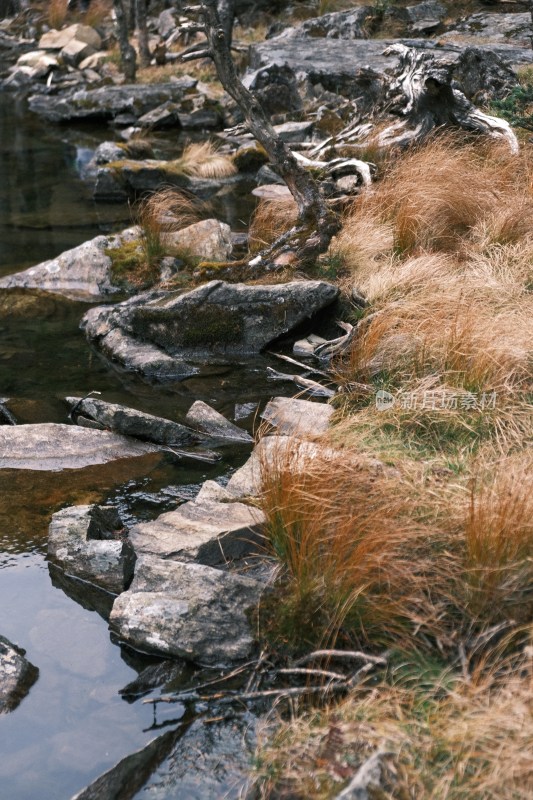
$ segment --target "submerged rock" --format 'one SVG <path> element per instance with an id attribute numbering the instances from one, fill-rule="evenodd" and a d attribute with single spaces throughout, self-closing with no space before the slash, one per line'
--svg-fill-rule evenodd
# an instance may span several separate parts
<path id="1" fill-rule="evenodd" d="M 7 638 L 0 636 L 0 714 L 7 713 L 14 710 L 21 702 L 37 679 L 40 671 L 25 658 L 25 650 L 10 642 Z"/>
<path id="2" fill-rule="evenodd" d="M 196 432 L 190 428 L 173 421 L 158 417 L 118 404 L 109 403 L 90 397 L 85 398 L 73 397 L 67 397 L 66 400 L 78 419 L 77 424 L 84 425 L 83 420 L 88 418 L 113 431 L 128 436 L 132 436 L 146 441 L 169 445 L 188 445 L 197 442 L 200 438 Z"/>
<path id="3" fill-rule="evenodd" d="M 181 728 L 177 727 L 157 737 L 144 747 L 125 757 L 84 789 L 73 796 L 70 800 L 129 800 L 135 792 L 139 791 L 153 772 L 169 753 L 181 734 Z"/>
<path id="4" fill-rule="evenodd" d="M 48 557 L 67 574 L 96 585 L 112 593 L 118 594 L 128 586 L 133 576 L 135 557 L 133 547 L 125 535 L 123 522 L 114 507 L 93 505 L 68 507 L 54 514 L 49 527 L 48 544 Z"/>
<path id="5" fill-rule="evenodd" d="M 256 355 L 271 343 L 334 302 L 338 295 L 338 287 L 322 281 L 294 281 L 286 284 L 270 285 L 231 284 L 214 280 L 187 293 L 147 293 L 112 307 L 98 307 L 89 310 L 81 322 L 87 336 L 109 357 L 117 361 L 127 369 L 138 371 L 147 376 L 159 378 L 191 374 L 185 362 L 208 357 L 239 357 Z"/>
<path id="6" fill-rule="evenodd" d="M 254 644 L 253 630 L 248 619 L 248 613 L 256 607 L 265 588 L 263 583 L 204 565 L 165 560 L 152 556 L 142 556 L 137 561 L 134 579 L 130 588 L 115 600 L 110 619 L 110 626 L 120 639 L 137 649 L 182 658 L 207 665 L 222 665 L 246 659 L 252 651 Z"/>
<path id="7" fill-rule="evenodd" d="M 17 469 L 47 471 L 54 471 L 66 469 L 79 469 L 87 466 L 102 464 L 118 459 L 135 457 L 157 452 L 158 446 L 125 437 L 111 432 L 87 429 L 71 425 L 51 423 L 10 426 L 0 426 L 0 469 Z"/>

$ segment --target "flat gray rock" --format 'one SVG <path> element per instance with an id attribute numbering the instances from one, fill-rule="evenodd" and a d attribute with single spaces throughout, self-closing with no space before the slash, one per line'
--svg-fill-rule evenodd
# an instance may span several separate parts
<path id="1" fill-rule="evenodd" d="M 325 432 L 329 427 L 334 408 L 328 404 L 294 398 L 276 397 L 271 400 L 260 415 L 280 433 L 300 436 L 313 435 L 318 435 Z"/>
<path id="2" fill-rule="evenodd" d="M 106 254 L 106 250 L 119 248 L 124 243 L 139 240 L 139 229 L 131 228 L 119 234 L 108 236 L 99 236 L 61 254 L 57 257 L 20 272 L 0 278 L 0 288 L 35 288 L 74 298 L 87 296 L 94 297 L 103 297 L 119 290 L 112 282 L 110 256 Z"/>
<path id="3" fill-rule="evenodd" d="M 232 423 L 221 414 L 203 401 L 196 401 L 191 407 L 188 412 L 185 419 L 192 426 L 216 440 L 240 442 L 245 443 L 253 443 L 253 438 L 247 432 Z"/>
<path id="4" fill-rule="evenodd" d="M 107 402 L 92 398 L 67 397 L 66 400 L 72 410 L 75 410 L 75 416 L 93 420 L 106 428 L 123 435 L 130 436 L 151 442 L 167 445 L 190 445 L 198 442 L 201 437 L 192 429 L 173 421 L 158 417 L 121 405 Z M 84 424 L 80 419 L 77 424 Z"/>
<path id="5" fill-rule="evenodd" d="M 111 432 L 87 429 L 71 425 L 52 423 L 9 426 L 0 426 L 0 469 L 18 469 L 48 471 L 55 471 L 65 469 L 77 469 L 92 465 L 103 464 L 118 459 L 135 457 L 157 452 L 158 446 L 127 438 Z"/>
<path id="6" fill-rule="evenodd" d="M 0 714 L 7 713 L 14 710 L 26 695 L 38 677 L 39 671 L 25 657 L 25 651 L 12 643 L 5 637 L 0 636 Z"/>
<path id="7" fill-rule="evenodd" d="M 116 598 L 110 618 L 110 626 L 119 638 L 138 650 L 158 653 L 166 656 L 181 657 L 201 664 L 224 665 L 245 659 L 251 654 L 254 646 L 254 636 L 247 614 L 257 606 L 265 585 L 252 579 L 198 564 L 164 560 L 154 556 L 142 556 L 137 560 L 135 576 L 130 589 Z"/>
<path id="8" fill-rule="evenodd" d="M 185 76 L 173 82 L 147 85 L 138 84 L 134 85 L 107 86 L 92 90 L 82 89 L 61 97 L 44 95 L 35 95 L 29 98 L 29 109 L 52 122 L 61 122 L 86 119 L 113 119 L 122 114 L 131 114 L 136 119 L 166 102 L 180 102 L 186 93 L 195 89 L 197 83 L 195 79 Z"/>
<path id="9" fill-rule="evenodd" d="M 130 539 L 137 554 L 150 554 L 173 560 L 180 559 L 215 566 L 259 552 L 265 519 L 263 513 L 257 509 L 241 503 L 221 501 L 213 497 L 205 500 L 205 494 L 200 493 L 199 497 L 182 505 L 178 509 L 162 514 L 155 520 L 134 526 L 130 532 Z"/>
<path id="10" fill-rule="evenodd" d="M 531 13 L 528 11 L 515 13 L 495 13 L 479 12 L 461 20 L 450 28 L 447 33 L 443 34 L 443 39 L 453 40 L 458 34 L 463 37 L 467 36 L 473 39 L 479 39 L 486 45 L 488 41 L 499 44 L 510 44 L 525 47 L 531 47 L 532 27 Z"/>
<path id="11" fill-rule="evenodd" d="M 457 64 L 467 45 L 448 41 L 442 45 L 442 40 L 414 39 L 378 40 L 374 39 L 358 40 L 323 38 L 317 43 L 317 39 L 300 35 L 291 38 L 283 35 L 250 46 L 250 70 L 256 70 L 270 65 L 287 66 L 297 73 L 302 73 L 308 76 L 312 84 L 320 83 L 327 90 L 352 98 L 366 98 L 371 100 L 376 95 L 380 96 L 386 84 L 380 85 L 387 72 L 397 70 L 399 63 L 397 55 L 385 56 L 384 52 L 391 44 L 398 43 L 417 49 L 434 51 L 447 63 Z M 533 64 L 533 51 L 527 48 L 498 42 L 494 44 L 478 44 L 479 50 L 495 53 L 511 65 Z"/>
<path id="12" fill-rule="evenodd" d="M 117 594 L 124 590 L 133 576 L 135 557 L 132 545 L 123 533 L 123 524 L 114 508 L 93 505 L 68 507 L 54 514 L 49 527 L 48 544 L 48 557 L 67 574 L 94 584 L 110 592 Z"/>
<path id="13" fill-rule="evenodd" d="M 272 342 L 290 331 L 336 300 L 339 290 L 332 284 L 321 281 L 297 281 L 275 285 L 232 284 L 215 280 L 188 292 L 165 294 L 158 292 L 147 293 L 111 307 L 90 308 L 81 322 L 89 339 L 109 357 L 128 369 L 140 372 L 146 376 L 172 375 L 173 367 L 176 374 L 192 374 L 186 362 L 216 357 L 246 357 L 258 354 Z"/>

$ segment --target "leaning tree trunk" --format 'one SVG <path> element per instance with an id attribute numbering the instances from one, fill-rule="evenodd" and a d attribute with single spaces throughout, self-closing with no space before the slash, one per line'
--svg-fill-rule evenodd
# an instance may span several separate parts
<path id="1" fill-rule="evenodd" d="M 274 167 L 285 181 L 298 206 L 298 222 L 296 227 L 280 238 L 269 248 L 252 261 L 255 266 L 259 267 L 275 260 L 282 252 L 291 251 L 300 263 L 314 262 L 318 255 L 326 251 L 332 238 L 340 227 L 338 217 L 327 205 L 311 175 L 300 165 L 289 148 L 278 136 L 260 102 L 242 83 L 237 74 L 231 55 L 228 39 L 219 17 L 217 0 L 203 0 L 202 5 L 204 29 L 208 42 L 208 49 L 200 53 L 192 54 L 195 58 L 210 56 L 214 61 L 222 86 L 235 101 L 245 117 L 249 130 L 266 151 Z"/>
<path id="2" fill-rule="evenodd" d="M 130 82 L 135 82 L 136 74 L 136 53 L 129 40 L 127 14 L 125 9 L 123 0 L 113 0 L 116 19 L 117 36 L 121 55 L 121 67 L 127 81 Z"/>
<path id="3" fill-rule="evenodd" d="M 147 21 L 147 0 L 135 0 L 135 13 L 138 35 L 140 62 L 141 66 L 145 67 L 149 65 L 151 60 L 151 56 L 149 47 L 149 43 Z"/>

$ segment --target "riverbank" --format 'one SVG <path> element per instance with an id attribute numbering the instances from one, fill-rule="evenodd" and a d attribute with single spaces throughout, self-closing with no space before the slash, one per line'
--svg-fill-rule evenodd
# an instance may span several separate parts
<path id="1" fill-rule="evenodd" d="M 280 136 L 315 175 L 338 230 L 326 252 L 306 262 L 292 233 L 299 208 L 267 155 L 244 128 L 220 131 L 243 121 L 238 107 L 212 87 L 213 69 L 187 77 L 173 57 L 188 43 L 168 40 L 180 20 L 154 17 L 152 28 L 170 56 L 163 67 L 146 67 L 141 88 L 127 85 L 96 39 L 41 40 L 47 63 L 17 64 L 21 90 L 36 89 L 29 118 L 19 100 L 2 98 L 19 136 L 5 148 L 4 228 L 8 234 L 0 310 L 6 333 L 1 365 L 4 459 L 0 480 L 5 538 L 5 636 L 23 647 L 40 676 L 6 719 L 11 731 L 4 770 L 11 797 L 29 800 L 45 787 L 55 796 L 122 798 L 131 777 L 134 796 L 181 797 L 255 796 L 316 798 L 365 797 L 521 798 L 531 791 L 531 499 L 531 147 L 521 130 L 530 84 L 529 16 L 492 13 L 457 22 L 441 4 L 423 4 L 425 11 L 362 8 L 301 19 L 282 13 L 265 42 L 252 45 L 246 81 L 265 103 Z M 69 61 L 80 43 L 95 49 L 90 67 Z M 280 717 L 269 712 L 254 755 L 257 719 L 266 715 L 274 698 Z M 316 403 L 285 402 L 296 389 Z M 442 125 L 455 130 L 417 141 Z"/>

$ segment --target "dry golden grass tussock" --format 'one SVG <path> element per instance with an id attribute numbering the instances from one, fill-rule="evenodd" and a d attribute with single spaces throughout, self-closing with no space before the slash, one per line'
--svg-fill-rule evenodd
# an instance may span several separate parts
<path id="1" fill-rule="evenodd" d="M 490 470 L 488 480 L 481 475 L 472 483 L 464 527 L 465 543 L 465 573 L 458 582 L 459 589 L 466 586 L 468 613 L 474 617 L 478 616 L 486 623 L 497 622 L 508 619 L 530 623 L 533 619 L 533 453 L 527 451 L 503 460 L 494 469 Z"/>
<path id="2" fill-rule="evenodd" d="M 532 377 L 533 305 L 531 295 L 521 303 L 498 308 L 499 296 L 491 303 L 488 288 L 459 278 L 450 280 L 450 273 L 442 272 L 439 278 L 440 263 L 433 264 L 424 259 L 423 281 L 435 267 L 434 283 L 415 288 L 421 276 L 417 265 L 408 263 L 399 269 L 406 277 L 406 293 L 411 280 L 413 288 L 410 294 L 402 293 L 402 283 L 395 287 L 393 270 L 384 281 L 377 276 L 372 283 L 390 288 L 393 299 L 378 305 L 378 312 L 371 311 L 359 324 L 359 333 L 341 370 L 349 379 L 370 380 L 381 374 L 394 383 L 437 374 L 448 382 L 472 391 L 485 391 L 505 387 L 530 385 Z"/>
<path id="3" fill-rule="evenodd" d="M 210 179 L 214 179 L 228 177 L 236 174 L 237 170 L 230 157 L 220 153 L 214 144 L 208 141 L 200 143 L 192 143 L 186 146 L 181 157 L 172 163 L 174 169 L 179 172 L 189 176 Z"/>
<path id="4" fill-rule="evenodd" d="M 60 30 L 64 24 L 68 13 L 68 0 L 51 0 L 47 5 L 46 18 L 50 27 L 55 29 Z"/>
<path id="5" fill-rule="evenodd" d="M 398 476 L 389 476 L 386 469 L 374 460 L 355 457 L 351 454 L 319 450 L 313 445 L 294 442 L 262 465 L 263 492 L 261 506 L 267 518 L 267 535 L 270 548 L 285 569 L 285 577 L 271 630 L 276 639 L 298 640 L 301 636 L 310 643 L 333 645 L 340 635 L 355 643 L 368 642 L 376 646 L 393 636 L 408 643 L 416 626 L 430 626 L 434 611 L 426 593 L 428 567 L 425 532 L 406 512 L 404 499 L 398 489 Z M 438 570 L 432 569 L 434 582 Z"/>
<path id="6" fill-rule="evenodd" d="M 83 23 L 89 26 L 96 27 L 102 23 L 106 18 L 110 16 L 113 8 L 113 4 L 112 0 L 91 0 L 89 7 L 82 16 Z"/>
<path id="7" fill-rule="evenodd" d="M 531 208 L 531 172 L 526 155 L 520 158 L 509 155 L 498 146 L 465 145 L 452 136 L 441 136 L 405 155 L 392 165 L 382 181 L 355 201 L 353 212 L 347 219 L 345 227 L 355 224 L 358 215 L 392 225 L 395 251 L 402 253 L 411 253 L 419 249 L 430 251 L 455 252 L 462 249 L 464 240 L 476 225 L 492 216 L 492 235 L 495 241 L 515 241 L 529 229 L 525 221 L 531 214 L 522 215 L 519 211 Z"/>
<path id="8" fill-rule="evenodd" d="M 533 682 L 531 648 L 526 648 L 520 663 L 506 674 L 494 674 L 465 681 L 453 675 L 435 676 L 433 687 L 416 686 L 416 671 L 412 681 L 381 682 L 362 689 L 336 707 L 302 716 L 289 722 L 280 721 L 276 732 L 269 742 L 260 740 L 257 758 L 259 776 L 256 782 L 261 798 L 290 797 L 294 800 L 322 800 L 336 796 L 341 786 L 373 752 L 380 750 L 392 754 L 384 760 L 383 787 L 375 795 L 392 800 L 415 798 L 422 800 L 527 800 L 533 793 Z"/>
<path id="9" fill-rule="evenodd" d="M 193 224 L 211 215 L 209 204 L 201 201 L 193 195 L 170 187 L 166 187 L 151 194 L 141 200 L 136 209 L 136 216 L 142 228 L 149 227 L 167 233 L 176 231 Z"/>
<path id="10" fill-rule="evenodd" d="M 333 253 L 341 255 L 347 267 L 357 275 L 357 279 L 362 281 L 377 270 L 382 262 L 388 263 L 392 257 L 394 242 L 393 228 L 391 224 L 382 222 L 372 213 L 368 213 L 357 205 L 356 210 L 346 215 L 341 230 L 332 242 L 330 249 Z"/>
<path id="11" fill-rule="evenodd" d="M 250 222 L 249 235 L 250 252 L 254 253 L 273 243 L 275 239 L 293 227 L 296 223 L 298 216 L 298 210 L 296 202 L 292 198 L 272 200 L 260 200 Z"/>

